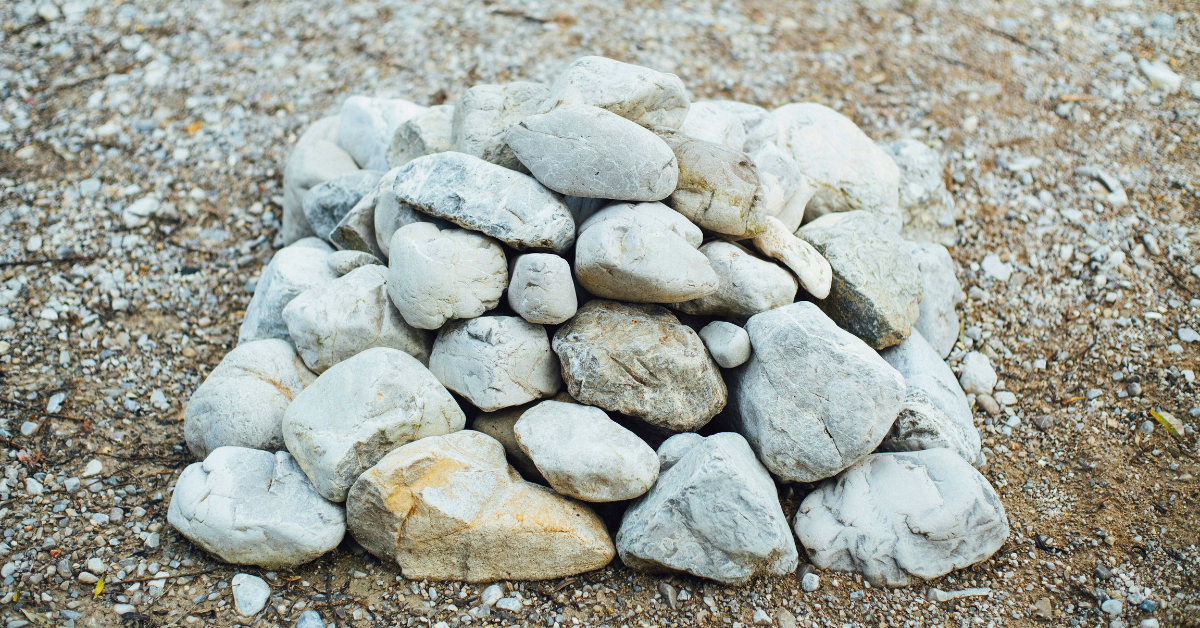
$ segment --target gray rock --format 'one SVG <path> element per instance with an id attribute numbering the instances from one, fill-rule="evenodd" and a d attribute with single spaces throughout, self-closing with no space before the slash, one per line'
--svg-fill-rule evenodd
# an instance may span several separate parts
<path id="1" fill-rule="evenodd" d="M 217 447 L 234 446 L 274 451 L 284 447 L 281 422 L 288 405 L 317 376 L 307 369 L 290 344 L 277 338 L 243 343 L 231 350 L 211 372 L 193 394 L 184 412 L 184 436 L 189 449 L 197 459 L 203 460 Z"/>
<path id="2" fill-rule="evenodd" d="M 238 344 L 255 340 L 274 338 L 290 341 L 290 336 L 281 312 L 291 300 L 306 290 L 323 284 L 336 278 L 328 265 L 328 257 L 333 249 L 323 241 L 316 238 L 304 238 L 278 251 L 264 269 L 255 289 L 239 331 Z"/>
<path id="3" fill-rule="evenodd" d="M 585 221 L 593 215 L 614 202 L 608 199 L 579 197 L 566 195 L 564 198 L 564 202 L 572 216 L 576 226 L 576 236 L 581 232 L 581 228 Z"/>
<path id="4" fill-rule="evenodd" d="M 663 441 L 656 453 L 659 461 L 659 472 L 660 476 L 673 466 L 694 447 L 704 442 L 706 438 L 691 431 L 674 435 Z"/>
<path id="5" fill-rule="evenodd" d="M 956 276 L 956 265 L 944 246 L 928 242 L 913 242 L 906 241 L 904 245 L 911 258 L 917 265 L 922 281 L 922 295 L 919 307 L 919 316 L 912 329 L 919 331 L 942 358 L 947 357 L 957 341 L 959 330 L 959 320 L 955 307 L 964 300 L 964 295 Z"/>
<path id="6" fill-rule="evenodd" d="M 809 572 L 805 574 L 802 579 L 802 589 L 806 592 L 813 592 L 820 588 L 820 580 L 818 574 Z"/>
<path id="7" fill-rule="evenodd" d="M 985 394 L 991 394 L 998 380 L 997 374 L 986 355 L 976 351 L 969 351 L 960 362 L 961 370 L 959 381 L 962 389 L 965 393 L 978 395 Z"/>
<path id="8" fill-rule="evenodd" d="M 637 201 L 656 201 L 667 197 L 676 187 L 679 171 L 675 155 L 663 140 L 641 126 L 601 108 L 585 105 L 561 105 L 546 113 L 527 117 L 507 130 L 506 141 L 522 164 L 544 185 L 560 193 L 572 196 Z"/>
<path id="9" fill-rule="evenodd" d="M 452 223 L 423 213 L 412 206 L 399 200 L 393 191 L 396 180 L 402 169 L 396 168 L 383 175 L 379 184 L 374 212 L 374 223 L 376 242 L 382 254 L 381 259 L 389 260 L 390 242 L 395 232 L 408 224 L 423 222 L 434 224 L 441 229 L 456 228 Z"/>
<path id="10" fill-rule="evenodd" d="M 698 250 L 705 255 L 718 278 L 718 286 L 716 291 L 700 298 L 671 305 L 676 309 L 687 314 L 748 317 L 761 312 L 793 303 L 798 289 L 797 281 L 790 273 L 774 263 L 761 259 L 737 244 L 717 240 L 703 245 Z"/>
<path id="11" fill-rule="evenodd" d="M 328 234 L 328 240 L 340 250 L 353 251 L 360 251 L 379 258 L 386 257 L 377 241 L 375 233 L 375 210 L 378 198 L 378 186 L 363 196 L 337 224 L 333 230 Z"/>
<path id="12" fill-rule="evenodd" d="M 410 328 L 392 304 L 387 293 L 387 268 L 376 263 L 356 269 L 337 279 L 307 291 L 292 300 L 284 310 L 283 316 L 288 325 L 289 333 L 297 351 L 311 370 L 319 374 L 336 364 L 370 348 L 387 347 L 408 353 L 424 364 L 428 364 L 432 337 L 427 331 Z"/>
<path id="13" fill-rule="evenodd" d="M 430 371 L 449 389 L 461 395 L 481 410 L 489 412 L 553 396 L 561 385 L 558 360 L 551 349 L 545 328 L 517 317 L 501 316 L 488 316 L 462 321 L 450 321 L 437 334 L 429 364 Z"/>
<path id="14" fill-rule="evenodd" d="M 977 458 L 981 447 L 979 432 L 974 425 L 971 410 L 955 376 L 948 366 L 916 329 L 906 341 L 882 351 L 880 355 L 904 377 L 906 391 L 902 408 L 892 428 L 879 447 L 883 451 L 914 451 L 942 447 L 952 450 L 972 464 Z"/>
<path id="15" fill-rule="evenodd" d="M 520 250 L 531 248 L 552 250 L 559 253 L 566 251 L 574 242 L 575 227 L 570 214 L 559 196 L 531 177 L 459 152 L 445 152 L 418 158 L 403 167 L 397 176 L 393 191 L 397 199 L 424 213 L 453 222 L 464 228 L 484 233 Z"/>
<path id="16" fill-rule="evenodd" d="M 602 108 L 645 127 L 660 126 L 679 128 L 686 117 L 691 98 L 678 76 L 597 56 L 587 56 L 577 60 L 567 67 L 550 88 L 547 104 L 551 106 L 565 104 L 585 104 Z"/>
<path id="17" fill-rule="evenodd" d="M 741 585 L 758 575 L 784 575 L 796 569 L 798 556 L 795 543 L 780 505 L 774 482 L 741 436 L 731 433 L 719 433 L 694 446 L 675 464 L 662 474 L 654 488 L 625 512 L 616 540 L 618 553 L 626 566 L 643 571 L 679 571 L 733 585 Z"/>
<path id="18" fill-rule="evenodd" d="M 766 218 L 766 229 L 751 241 L 756 249 L 767 257 L 780 261 L 790 269 L 807 292 L 816 299 L 826 299 L 832 287 L 833 273 L 830 263 L 810 244 L 798 238 L 789 231 L 780 220 L 772 216 Z"/>
<path id="19" fill-rule="evenodd" d="M 269 569 L 293 567 L 306 563 L 337 547 L 345 533 L 345 516 L 342 508 L 324 499 L 316 490 L 289 453 L 282 451 L 274 453 L 238 447 L 222 447 L 213 451 L 204 461 L 192 464 L 181 473 L 171 497 L 167 518 L 170 525 L 195 544 L 223 561 L 235 564 L 253 564 Z"/>
<path id="20" fill-rule="evenodd" d="M 414 223 L 399 229 L 391 240 L 392 255 L 389 266 L 388 295 L 408 324 L 419 329 L 438 329 L 448 320 L 458 318 L 474 318 L 497 306 L 507 284 L 507 269 L 503 251 L 498 242 L 481 234 L 459 229 L 439 230 L 437 226 L 429 223 Z"/>
<path id="21" fill-rule="evenodd" d="M 508 289 L 507 300 L 512 310 L 529 322 L 538 324 L 555 325 L 563 323 L 577 312 L 578 302 L 570 265 L 565 259 L 556 255 L 543 253 L 532 253 L 518 256 L 513 264 Z"/>
<path id="22" fill-rule="evenodd" d="M 307 610 L 302 612 L 296 622 L 295 628 L 326 628 L 320 615 L 317 611 L 311 610 Z"/>
<path id="23" fill-rule="evenodd" d="M 331 253 L 327 259 L 327 263 L 331 271 L 338 277 L 343 276 L 356 269 L 364 266 L 373 265 L 382 265 L 383 263 L 380 259 L 370 253 L 354 250 L 342 250 Z"/>
<path id="24" fill-rule="evenodd" d="M 365 195 L 371 193 L 378 184 L 384 172 L 369 170 L 360 170 L 335 177 L 310 188 L 301 199 L 305 218 L 318 237 L 327 238 Z"/>
<path id="25" fill-rule="evenodd" d="M 263 610 L 271 595 L 271 589 L 264 579 L 252 575 L 238 572 L 231 580 L 231 588 L 234 600 L 234 605 L 237 612 L 244 617 L 251 617 Z"/>
<path id="26" fill-rule="evenodd" d="M 543 401 L 524 413 L 513 427 L 519 445 L 554 490 L 561 494 L 588 502 L 606 502 L 633 499 L 642 495 L 654 485 L 659 473 L 659 461 L 654 451 L 637 435 L 613 421 L 599 408 L 577 404 L 554 401 Z"/>
<path id="27" fill-rule="evenodd" d="M 398 168 L 419 157 L 427 155 L 451 150 L 452 142 L 452 123 L 455 107 L 452 103 L 430 107 L 416 114 L 396 129 L 386 156 L 388 168 Z"/>
<path id="28" fill-rule="evenodd" d="M 811 482 L 832 476 L 875 450 L 899 413 L 905 388 L 903 377 L 863 342 L 838 327 L 812 303 L 800 302 L 751 317 L 745 327 L 752 345 L 751 359 L 729 373 L 730 399 L 728 416 L 737 431 L 744 435 L 770 472 L 790 482 Z"/>
<path id="29" fill-rule="evenodd" d="M 906 240 L 935 242 L 945 246 L 954 246 L 957 240 L 954 198 L 946 189 L 943 179 L 945 161 L 940 154 L 917 140 L 907 138 L 880 145 L 890 155 L 900 171 L 899 204 L 904 220 L 902 234 Z"/>
<path id="30" fill-rule="evenodd" d="M 730 104 L 754 107 L 740 103 L 731 103 L 727 101 L 713 101 L 696 101 L 691 104 L 679 129 L 681 133 L 696 139 L 720 144 L 737 151 L 742 151 L 745 142 L 746 130 L 741 116 L 728 106 Z M 767 111 L 762 110 L 765 117 Z"/>
<path id="31" fill-rule="evenodd" d="M 699 335 L 715 361 L 723 368 L 734 368 L 744 363 L 750 358 L 751 346 L 748 334 L 742 327 L 723 321 L 712 321 L 699 331 Z"/>
<path id="32" fill-rule="evenodd" d="M 343 501 L 355 478 L 390 451 L 403 444 L 422 438 L 461 430 L 465 424 L 465 417 L 447 390 L 416 358 L 398 350 L 380 347 L 366 350 L 330 368 L 293 400 L 284 417 L 283 428 L 285 443 L 321 495 L 335 502 Z"/>
<path id="33" fill-rule="evenodd" d="M 562 363 L 562 376 L 572 397 L 582 403 L 639 418 L 656 427 L 672 431 L 693 431 L 703 426 L 725 406 L 727 393 L 720 372 L 695 332 L 681 323 L 667 310 L 659 306 L 628 304 L 594 299 L 584 305 L 575 316 L 556 331 L 552 345 Z"/>
<path id="34" fill-rule="evenodd" d="M 902 586 L 938 577 L 985 560 L 1001 548 L 1008 536 L 1008 521 L 1001 501 L 986 479 L 959 456 L 943 448 L 915 452 L 874 454 L 826 482 L 805 498 L 796 514 L 795 531 L 814 564 L 823 569 L 859 573 L 874 586 Z"/>
<path id="35" fill-rule="evenodd" d="M 358 166 L 351 155 L 336 145 L 339 123 L 339 116 L 330 116 L 313 123 L 299 138 L 288 159 L 283 176 L 283 211 L 281 233 L 286 244 L 291 244 L 303 238 L 316 236 L 304 215 L 302 202 L 303 194 L 312 187 L 332 178 L 358 170 Z"/>
<path id="36" fill-rule="evenodd" d="M 798 229 L 803 220 L 805 210 L 809 201 L 817 191 L 812 180 L 802 173 L 799 165 L 789 153 L 779 148 L 772 142 L 767 142 L 748 156 L 755 166 L 760 186 L 756 202 L 760 204 L 762 213 L 776 218 L 782 223 L 787 233 L 792 234 Z"/>
<path id="37" fill-rule="evenodd" d="M 363 96 L 351 96 L 343 103 L 340 116 L 340 126 L 337 133 L 337 144 L 352 156 L 360 168 L 382 171 L 389 170 L 386 153 L 397 129 L 409 119 L 426 108 L 401 99 L 372 98 Z"/>
<path id="38" fill-rule="evenodd" d="M 521 162 L 506 141 L 506 132 L 524 118 L 541 112 L 549 90 L 544 84 L 530 82 L 515 82 L 502 85 L 477 85 L 465 91 L 455 104 L 451 127 L 451 150 L 470 155 L 500 166 L 514 170 L 520 170 Z"/>
<path id="39" fill-rule="evenodd" d="M 902 240 L 879 220 L 876 215 L 865 211 L 852 211 L 824 216 L 802 227 L 798 236 L 813 246 L 830 264 L 833 274 L 830 296 L 820 302 L 821 309 L 841 326 L 860 338 L 873 348 L 880 349 L 900 343 L 907 337 L 919 315 L 923 281 L 917 266 L 906 251 Z"/>
<path id="40" fill-rule="evenodd" d="M 735 240 L 753 237 L 763 230 L 765 214 L 762 203 L 756 202 L 759 191 L 759 180 L 753 164 L 745 153 L 716 143 L 699 140 L 669 129 L 653 129 L 673 151 L 678 163 L 678 182 L 670 194 L 671 206 L 700 227 L 721 237 Z"/>

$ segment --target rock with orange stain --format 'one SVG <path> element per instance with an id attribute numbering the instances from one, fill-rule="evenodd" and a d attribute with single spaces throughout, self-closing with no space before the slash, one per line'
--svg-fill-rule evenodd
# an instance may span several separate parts
<path id="1" fill-rule="evenodd" d="M 397 562 L 405 579 L 458 580 L 486 582 L 501 580 L 536 580 L 562 577 L 604 567 L 615 556 L 615 549 L 604 524 L 588 506 L 523 480 L 506 461 L 503 446 L 491 437 L 476 431 L 464 431 L 428 438 L 397 448 L 360 476 L 351 489 L 347 501 L 347 521 L 356 540 L 381 560 Z"/>

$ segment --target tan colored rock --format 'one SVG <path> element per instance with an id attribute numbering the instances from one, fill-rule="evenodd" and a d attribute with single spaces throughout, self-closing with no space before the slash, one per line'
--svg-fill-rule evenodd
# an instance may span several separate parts
<path id="1" fill-rule="evenodd" d="M 671 206 L 701 228 L 727 239 L 741 239 L 753 237 L 765 229 L 763 204 L 755 202 L 759 189 L 759 180 L 753 163 L 746 154 L 717 143 L 695 139 L 679 132 L 659 127 L 653 129 L 674 153 L 678 164 L 678 182 L 670 195 Z"/>
<path id="2" fill-rule="evenodd" d="M 795 236 L 775 217 L 766 218 L 767 228 L 752 241 L 756 248 L 762 253 L 785 264 L 795 274 L 806 291 L 819 300 L 828 296 L 832 283 L 832 268 L 828 261 L 811 245 Z"/>

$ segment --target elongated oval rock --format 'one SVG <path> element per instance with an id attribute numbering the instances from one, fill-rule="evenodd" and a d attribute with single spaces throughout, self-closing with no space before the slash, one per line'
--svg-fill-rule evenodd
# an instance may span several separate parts
<path id="1" fill-rule="evenodd" d="M 507 284 L 507 268 L 503 251 L 497 242 L 481 234 L 459 229 L 439 230 L 437 226 L 429 223 L 414 223 L 399 229 L 392 237 L 388 279 L 388 295 L 409 326 L 421 329 L 438 329 L 448 320 L 458 318 L 474 318 L 497 306 Z"/>
<path id="2" fill-rule="evenodd" d="M 759 194 L 755 201 L 761 203 L 763 214 L 777 218 L 788 234 L 794 233 L 802 223 L 807 205 L 816 191 L 811 179 L 803 174 L 794 158 L 771 142 L 767 142 L 749 156 L 755 165 L 760 185 Z"/>
<path id="3" fill-rule="evenodd" d="M 679 171 L 676 157 L 669 146 L 653 133 L 638 125 L 603 109 L 586 105 L 562 105 L 544 114 L 527 116 L 507 131 L 506 140 L 517 157 L 542 184 L 560 193 L 573 196 L 635 201 L 655 201 L 668 197 L 676 187 Z"/>
<path id="4" fill-rule="evenodd" d="M 417 158 L 407 164 L 397 175 L 393 189 L 396 199 L 432 216 L 448 220 L 462 227 L 489 235 L 519 250 L 531 248 L 550 249 L 561 254 L 574 243 L 575 228 L 571 215 L 559 196 L 531 177 L 462 153 L 444 152 Z"/>
<path id="5" fill-rule="evenodd" d="M 323 284 L 336 278 L 328 265 L 328 256 L 334 250 L 319 238 L 304 238 L 278 251 L 264 269 L 254 292 L 239 330 L 238 344 L 255 340 L 274 338 L 290 341 L 290 335 L 281 312 L 291 300 L 306 290 Z"/>
<path id="6" fill-rule="evenodd" d="M 796 275 L 802 285 L 815 299 L 826 299 L 832 287 L 833 273 L 830 263 L 810 244 L 796 237 L 776 217 L 766 217 L 766 229 L 752 240 L 755 247 L 764 255 L 782 262 Z"/>
<path id="7" fill-rule="evenodd" d="M 509 169 L 519 170 L 521 163 L 506 141 L 506 132 L 525 117 L 541 112 L 548 90 L 544 84 L 528 82 L 514 82 L 503 85 L 477 85 L 465 91 L 455 104 L 451 127 L 451 150 L 470 155 Z"/>
<path id="8" fill-rule="evenodd" d="M 430 371 L 448 388 L 461 395 L 481 410 L 489 412 L 552 396 L 558 391 L 561 383 L 558 359 L 551 350 L 545 327 L 512 316 L 487 316 L 463 321 L 453 321 L 446 324 L 437 335 L 430 360 Z"/>
<path id="9" fill-rule="evenodd" d="M 746 154 L 719 144 L 696 139 L 670 129 L 656 128 L 655 132 L 662 138 L 674 153 L 678 162 L 678 182 L 670 196 L 671 206 L 701 228 L 727 239 L 743 239 L 755 236 L 764 229 L 764 217 L 763 204 L 756 202 L 759 191 L 759 180 L 753 164 Z"/>
<path id="10" fill-rule="evenodd" d="M 685 314 L 747 317 L 794 302 L 798 287 L 796 280 L 790 273 L 774 263 L 760 259 L 736 244 L 720 241 L 712 241 L 700 247 L 699 251 L 706 256 L 718 278 L 719 284 L 715 292 L 700 298 L 671 305 Z"/>
<path id="11" fill-rule="evenodd" d="M 676 76 L 598 56 L 587 56 L 577 60 L 567 67 L 551 86 L 547 102 L 551 106 L 563 104 L 584 104 L 602 108 L 645 127 L 660 126 L 679 128 L 686 116 L 690 102 L 688 92 L 680 79 Z"/>

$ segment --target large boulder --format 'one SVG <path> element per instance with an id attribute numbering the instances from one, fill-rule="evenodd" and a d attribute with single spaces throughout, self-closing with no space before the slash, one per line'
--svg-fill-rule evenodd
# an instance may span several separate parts
<path id="1" fill-rule="evenodd" d="M 412 117 L 396 129 L 386 156 L 389 168 L 398 168 L 419 157 L 427 155 L 451 150 L 452 136 L 452 123 L 455 107 L 452 103 L 430 107 Z"/>
<path id="2" fill-rule="evenodd" d="M 699 249 L 707 258 L 719 281 L 718 289 L 713 293 L 700 298 L 671 305 L 676 309 L 687 314 L 746 317 L 778 307 L 790 304 L 794 301 L 798 287 L 796 279 L 786 270 L 774 263 L 762 259 L 750 253 L 739 245 L 718 240 L 702 245 Z"/>
<path id="3" fill-rule="evenodd" d="M 670 195 L 671 206 L 701 228 L 720 237 L 733 240 L 751 238 L 764 230 L 764 205 L 758 201 L 759 179 L 750 158 L 739 149 L 732 149 L 723 145 L 693 138 L 672 129 L 656 128 L 656 132 L 673 152 L 678 162 L 678 181 Z"/>
<path id="4" fill-rule="evenodd" d="M 304 238 L 278 251 L 264 269 L 259 279 L 239 330 L 238 344 L 256 340 L 274 338 L 290 341 L 290 335 L 281 313 L 291 300 L 308 289 L 319 286 L 336 278 L 328 265 L 328 256 L 334 250 L 319 238 Z"/>
<path id="5" fill-rule="evenodd" d="M 409 119 L 425 110 L 422 106 L 400 99 L 375 98 L 362 96 L 351 96 L 341 105 L 340 124 L 337 134 L 337 144 L 351 155 L 361 168 L 382 171 L 389 170 L 386 155 L 396 130 Z"/>
<path id="6" fill-rule="evenodd" d="M 547 253 L 530 253 L 518 256 L 512 266 L 507 296 L 508 305 L 520 316 L 531 323 L 550 325 L 562 324 L 577 312 L 578 302 L 570 265 L 563 257 Z"/>
<path id="7" fill-rule="evenodd" d="M 690 101 L 686 88 L 677 76 L 597 56 L 587 56 L 577 60 L 567 67 L 551 86 L 547 106 L 567 104 L 584 104 L 602 108 L 645 127 L 662 126 L 678 129 L 686 117 Z"/>
<path id="8" fill-rule="evenodd" d="M 960 329 L 956 306 L 964 300 L 962 288 L 956 276 L 957 266 L 945 247 L 931 242 L 916 242 L 904 241 L 905 249 L 916 264 L 922 280 L 922 295 L 919 307 L 919 315 L 912 329 L 920 332 L 941 357 L 947 357 L 956 343 Z"/>
<path id="9" fill-rule="evenodd" d="M 502 85 L 483 84 L 471 87 L 455 102 L 451 126 L 451 150 L 477 157 L 485 161 L 513 170 L 521 170 L 521 165 L 518 156 L 506 142 L 506 132 L 524 118 L 539 113 L 548 94 L 548 89 L 544 84 L 529 82 L 515 82 Z"/>
<path id="10" fill-rule="evenodd" d="M 438 333 L 429 362 L 430 371 L 449 389 L 457 393 L 485 412 L 519 405 L 555 395 L 560 386 L 559 361 L 551 350 L 546 328 L 513 316 L 485 316 L 473 319 L 448 322 Z"/>
<path id="11" fill-rule="evenodd" d="M 882 148 L 889 154 L 900 170 L 899 203 L 904 220 L 902 233 L 906 240 L 937 242 L 945 246 L 954 246 L 957 240 L 954 198 L 946 188 L 943 178 L 946 163 L 940 154 L 917 140 L 906 138 L 893 142 L 881 144 Z"/>
<path id="12" fill-rule="evenodd" d="M 497 306 L 507 285 L 507 268 L 503 250 L 495 240 L 481 234 L 461 229 L 440 230 L 433 224 L 420 222 L 408 225 L 396 231 L 392 238 L 388 280 L 388 294 L 406 322 L 417 329 L 438 329 L 449 319 L 474 318 Z"/>
<path id="13" fill-rule="evenodd" d="M 312 187 L 333 178 L 359 169 L 352 156 L 335 144 L 339 127 L 339 116 L 328 116 L 312 124 L 297 141 L 288 158 L 283 175 L 283 207 L 282 224 L 280 232 L 286 244 L 291 244 L 303 238 L 317 236 L 304 216 L 302 202 L 304 193 Z"/>

